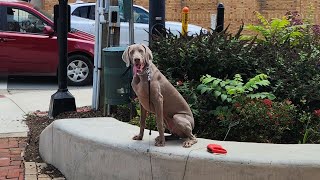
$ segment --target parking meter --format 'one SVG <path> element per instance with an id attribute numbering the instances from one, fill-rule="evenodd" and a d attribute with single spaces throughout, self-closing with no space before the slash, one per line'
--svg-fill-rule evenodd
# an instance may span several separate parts
<path id="1" fill-rule="evenodd" d="M 110 6 L 109 9 L 109 27 L 120 27 L 120 21 L 119 6 Z"/>
<path id="2" fill-rule="evenodd" d="M 149 0 L 149 44 L 153 42 L 151 41 L 157 36 L 165 36 L 166 32 L 165 27 L 165 0 Z"/>

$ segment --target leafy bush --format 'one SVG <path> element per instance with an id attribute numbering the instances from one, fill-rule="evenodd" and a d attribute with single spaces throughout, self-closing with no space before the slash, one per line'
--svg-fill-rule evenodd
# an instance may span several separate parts
<path id="1" fill-rule="evenodd" d="M 249 44 L 245 41 L 240 41 L 238 36 L 233 36 L 225 31 L 220 33 L 214 32 L 210 32 L 207 34 L 200 34 L 194 37 L 188 36 L 178 37 L 169 32 L 166 37 L 161 38 L 156 42 L 152 44 L 151 49 L 153 50 L 154 62 L 163 73 L 174 83 L 180 80 L 185 81 L 198 81 L 205 74 L 210 74 L 219 78 L 224 78 L 229 76 L 233 77 L 236 71 L 237 72 L 245 76 L 247 73 L 254 72 L 258 64 L 255 64 L 248 55 L 252 45 Z M 241 27 L 238 34 L 242 31 Z"/>
<path id="2" fill-rule="evenodd" d="M 259 33 L 261 35 L 256 38 L 257 45 L 251 50 L 252 56 L 256 58 L 260 65 L 256 70 L 259 72 L 265 72 L 270 76 L 272 84 L 275 84 L 272 88 L 274 94 L 282 99 L 291 99 L 294 103 L 302 106 L 306 110 L 312 109 L 320 107 L 320 98 L 317 89 L 319 89 L 319 73 L 320 75 L 319 66 L 320 63 L 319 58 L 319 26 L 312 23 L 311 18 L 305 20 L 299 19 L 299 14 L 296 12 L 289 12 L 281 19 L 272 19 L 270 24 L 261 14 L 257 13 L 257 16 L 261 23 L 261 25 L 251 25 L 245 26 L 245 28 Z M 256 36 L 247 36 L 243 35 L 241 39 L 252 39 Z M 261 52 L 260 56 L 258 52 Z"/>
<path id="3" fill-rule="evenodd" d="M 285 44 L 283 43 L 288 42 L 292 45 L 296 45 L 300 42 L 299 41 L 303 35 L 302 31 L 306 28 L 306 25 L 300 24 L 291 24 L 290 21 L 289 17 L 287 16 L 282 17 L 281 19 L 277 18 L 272 19 L 270 23 L 264 16 L 262 16 L 259 12 L 255 12 L 255 13 L 257 17 L 260 22 L 260 25 L 254 25 L 250 24 L 244 28 L 258 34 L 252 35 L 242 35 L 241 38 L 243 40 L 251 40 L 255 39 L 258 43 L 263 43 L 278 44 L 276 43 Z"/>
<path id="4" fill-rule="evenodd" d="M 229 133 L 227 138 L 228 140 L 243 141 L 257 142 L 278 143 L 297 143 L 298 132 L 295 132 L 297 126 L 296 107 L 287 101 L 283 102 L 274 102 L 268 99 L 258 100 L 260 99 L 245 99 L 242 101 L 240 101 L 234 104 L 233 109 L 234 113 L 231 119 L 219 117 L 221 126 L 226 128 L 232 123 L 238 120 L 238 125 L 234 126 Z"/>
<path id="5" fill-rule="evenodd" d="M 210 75 L 203 76 L 200 80 L 201 84 L 198 86 L 198 90 L 200 90 L 202 94 L 206 92 L 212 92 L 215 98 L 221 98 L 222 102 L 226 101 L 230 103 L 230 102 L 234 102 L 238 99 L 235 99 L 244 95 L 249 98 L 262 98 L 260 99 L 266 98 L 273 99 L 276 97 L 272 94 L 267 92 L 253 92 L 256 90 L 261 86 L 269 86 L 270 82 L 267 80 L 268 76 L 264 74 L 260 74 L 255 76 L 255 77 L 250 79 L 245 85 L 243 82 L 243 80 L 240 74 L 236 74 L 233 80 L 224 80 L 210 76 Z"/>
<path id="6" fill-rule="evenodd" d="M 196 126 L 194 132 L 200 137 L 223 140 L 228 132 L 227 140 L 292 143 L 302 142 L 319 143 L 320 135 L 319 136 L 320 125 L 319 120 L 313 112 L 320 109 L 320 63 L 319 59 L 320 55 L 319 43 L 316 25 L 299 19 L 297 14 L 289 12 L 284 18 L 268 21 L 259 14 L 260 19 L 264 24 L 250 27 L 259 32 L 261 36 L 252 36 L 246 39 L 242 34 L 243 25 L 240 27 L 238 33 L 233 35 L 226 30 L 220 33 L 212 31 L 207 34 L 200 34 L 194 37 L 186 36 L 177 37 L 168 31 L 166 37 L 159 37 L 151 47 L 154 57 L 154 62 L 160 70 L 187 100 L 194 114 Z M 262 97 L 267 96 L 271 101 L 273 94 L 278 98 L 272 101 L 272 107 L 268 109 L 262 100 L 246 98 L 246 94 L 256 94 L 254 86 L 258 82 L 267 82 L 260 78 L 251 81 L 252 90 L 245 83 L 257 74 L 265 74 L 270 82 L 270 86 L 263 86 L 259 88 L 259 92 L 266 92 L 255 97 Z M 204 92 L 211 91 L 211 93 L 202 93 L 196 90 L 201 83 L 200 89 Z M 225 86 L 214 86 L 217 83 Z M 267 112 L 272 114 L 272 120 Z M 240 105 L 241 109 L 234 106 Z M 232 81 L 229 77 L 235 77 Z M 265 117 L 268 121 L 262 121 Z M 260 126 L 261 122 L 266 124 Z M 206 74 L 211 74 L 202 78 Z"/>
<path id="7" fill-rule="evenodd" d="M 302 111 L 300 115 L 300 116 L 299 120 L 302 125 L 302 130 L 300 130 L 300 136 L 302 137 L 300 141 L 299 139 L 299 143 L 304 143 L 302 144 L 309 143 L 320 143 L 320 109 L 318 109 L 313 112 L 314 113 Z"/>

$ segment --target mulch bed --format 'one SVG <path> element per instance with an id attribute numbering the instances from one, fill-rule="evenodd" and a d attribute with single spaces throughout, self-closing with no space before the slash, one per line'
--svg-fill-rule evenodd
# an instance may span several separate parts
<path id="1" fill-rule="evenodd" d="M 103 117 L 103 112 L 92 110 L 89 106 L 77 108 L 77 112 L 68 112 L 60 114 L 52 120 L 48 116 L 48 112 L 37 111 L 33 113 L 27 115 L 25 120 L 27 125 L 29 129 L 28 140 L 28 144 L 25 151 L 25 161 L 29 162 L 33 162 L 42 163 L 44 162 L 40 156 L 39 151 L 39 137 L 42 131 L 55 120 L 59 119 L 74 118 L 86 118 L 99 117 Z M 128 120 L 130 115 L 130 110 L 126 107 L 119 107 L 111 109 L 111 116 L 116 118 L 119 120 Z M 62 173 L 52 165 L 48 164 L 48 166 L 42 170 L 42 173 L 46 174 L 53 178 L 60 177 L 64 177 Z"/>

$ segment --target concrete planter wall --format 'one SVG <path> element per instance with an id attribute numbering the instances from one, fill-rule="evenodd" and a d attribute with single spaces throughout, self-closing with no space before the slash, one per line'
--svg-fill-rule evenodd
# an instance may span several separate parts
<path id="1" fill-rule="evenodd" d="M 55 121 L 43 131 L 40 137 L 40 154 L 45 161 L 55 166 L 65 175 L 68 180 L 148 180 L 152 179 L 157 180 L 206 180 L 211 179 L 220 180 L 279 180 L 283 179 L 288 180 L 320 180 L 320 145 L 304 144 L 306 145 L 296 144 L 292 145 L 270 144 L 227 142 L 209 140 L 198 138 L 199 142 L 191 148 L 187 149 L 182 147 L 182 140 L 166 142 L 166 147 L 154 147 L 154 139 L 159 133 L 154 131 L 150 137 L 146 129 L 143 141 L 134 141 L 130 139 L 139 131 L 139 128 L 116 120 L 112 118 L 90 118 L 86 119 L 64 119 Z M 228 152 L 226 155 L 219 155 L 208 153 L 205 147 L 211 143 L 221 144 Z"/>

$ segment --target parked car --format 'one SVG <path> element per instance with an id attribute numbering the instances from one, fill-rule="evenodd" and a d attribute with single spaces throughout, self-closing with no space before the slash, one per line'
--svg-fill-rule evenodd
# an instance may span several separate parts
<path id="1" fill-rule="evenodd" d="M 54 23 L 50 16 L 41 10 L 36 8 L 29 3 L 16 0 L 0 0 L 0 73 L 8 75 L 30 75 L 35 76 L 39 75 L 52 76 L 56 76 L 58 71 L 59 58 L 58 51 L 58 45 L 56 33 L 53 29 Z M 94 36 L 77 30 L 73 30 L 68 33 L 68 62 L 67 73 L 69 85 L 82 85 L 89 84 L 92 80 L 94 48 Z"/>
<path id="2" fill-rule="evenodd" d="M 71 8 L 71 27 L 91 34 L 95 34 L 95 3 L 85 3 L 79 0 L 78 2 L 70 4 Z M 141 6 L 135 5 L 133 6 L 134 22 L 134 31 L 135 43 L 143 43 L 148 45 L 148 41 L 149 35 L 148 33 L 149 29 L 149 14 L 148 10 Z M 129 23 L 124 21 L 123 13 L 120 12 L 120 45 L 129 45 Z M 180 35 L 181 29 L 182 27 L 180 22 L 176 22 L 166 21 L 165 23 L 165 27 L 175 34 Z M 188 27 L 188 34 L 191 35 L 199 34 L 201 31 L 206 32 L 204 28 L 195 25 L 189 24 Z"/>

